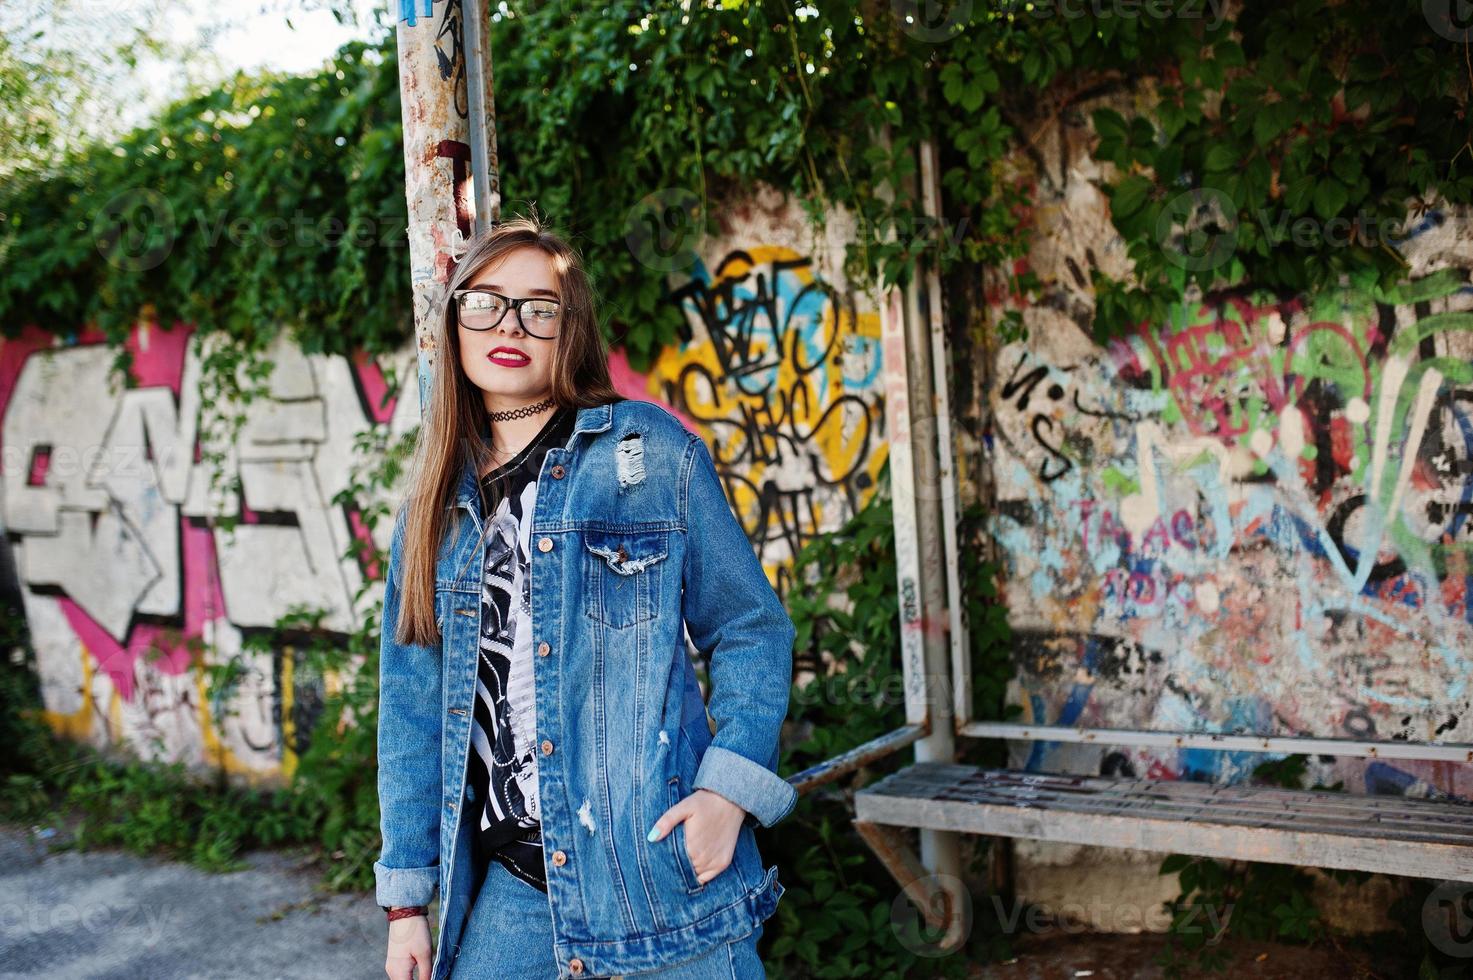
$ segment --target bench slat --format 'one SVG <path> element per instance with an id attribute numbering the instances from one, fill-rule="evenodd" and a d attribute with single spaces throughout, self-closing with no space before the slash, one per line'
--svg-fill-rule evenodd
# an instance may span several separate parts
<path id="1" fill-rule="evenodd" d="M 1058 797 L 1044 794 L 976 793 L 958 794 L 943 792 L 933 798 L 940 800 L 982 803 L 1002 806 L 1068 809 L 1083 813 L 1129 816 L 1144 810 L 1159 818 L 1258 827 L 1288 831 L 1315 830 L 1364 836 L 1377 839 L 1393 833 L 1400 839 L 1453 843 L 1473 847 L 1473 827 L 1459 826 L 1448 818 L 1423 820 L 1398 818 L 1389 820 L 1369 813 L 1360 819 L 1349 813 L 1325 815 L 1220 803 L 1174 800 L 1167 798 L 1096 796 Z"/>
<path id="2" fill-rule="evenodd" d="M 1215 857 L 1473 881 L 1473 805 L 1461 801 L 1397 799 L 1394 810 L 1378 806 L 1389 798 L 1170 781 L 1123 780 L 1038 774 L 930 762 L 911 765 L 855 793 L 856 818 L 882 824 Z"/>
<path id="3" fill-rule="evenodd" d="M 989 770 L 958 764 L 928 763 L 923 767 L 910 766 L 890 776 L 897 786 L 923 785 L 952 786 L 977 781 L 991 788 L 1023 786 L 1062 792 L 1164 795 L 1184 799 L 1251 800 L 1254 804 L 1327 811 L 1334 810 L 1372 811 L 1379 814 L 1421 817 L 1439 813 L 1460 821 L 1473 819 L 1473 803 L 1457 800 L 1436 800 L 1390 795 L 1367 795 L 1238 784 L 1226 785 L 1187 780 L 1156 780 L 1026 772 L 1017 770 Z"/>
<path id="4" fill-rule="evenodd" d="M 1342 794 L 1321 794 L 1326 798 L 1305 798 L 1305 794 L 1268 787 L 1216 786 L 1209 784 L 1166 781 L 1122 781 L 1114 786 L 1082 786 L 1032 783 L 1025 774 L 993 771 L 987 775 L 1001 778 L 964 777 L 945 791 L 954 799 L 957 792 L 1007 798 L 1009 802 L 1021 802 L 1033 798 L 1063 800 L 1076 797 L 1083 806 L 1099 800 L 1136 804 L 1144 800 L 1166 807 L 1200 810 L 1211 807 L 1212 812 L 1254 814 L 1297 821 L 1318 820 L 1404 827 L 1408 830 L 1431 829 L 1468 837 L 1473 844 L 1473 805 L 1450 801 L 1451 811 L 1426 804 L 1433 801 L 1402 798 L 1406 806 L 1382 806 L 1382 797 Z"/>

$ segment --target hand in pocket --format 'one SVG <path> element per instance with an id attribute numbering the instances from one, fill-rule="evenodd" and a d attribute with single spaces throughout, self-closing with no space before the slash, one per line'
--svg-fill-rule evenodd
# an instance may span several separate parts
<path id="1" fill-rule="evenodd" d="M 700 788 L 672 806 L 656 821 L 647 838 L 652 841 L 661 840 L 679 824 L 683 824 L 687 855 L 700 883 L 704 884 L 721 873 L 730 865 L 746 811 L 713 791 Z"/>

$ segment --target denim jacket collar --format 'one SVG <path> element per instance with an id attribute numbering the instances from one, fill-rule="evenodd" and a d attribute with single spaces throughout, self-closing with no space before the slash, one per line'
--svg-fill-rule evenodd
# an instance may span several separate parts
<path id="1" fill-rule="evenodd" d="M 573 431 L 574 436 L 580 433 L 596 433 L 606 431 L 612 426 L 612 406 L 609 402 L 599 405 L 578 409 Z M 467 460 L 463 463 L 456 498 L 456 506 L 462 506 L 473 511 L 479 506 L 479 491 L 477 475 L 471 461 Z"/>

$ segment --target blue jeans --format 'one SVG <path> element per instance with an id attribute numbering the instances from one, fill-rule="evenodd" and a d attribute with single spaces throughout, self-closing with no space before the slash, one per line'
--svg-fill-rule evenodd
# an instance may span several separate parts
<path id="1" fill-rule="evenodd" d="M 458 954 L 449 980 L 556 980 L 558 969 L 553 953 L 552 923 L 548 896 L 509 872 L 499 861 L 491 860 L 465 925 Z M 762 930 L 760 923 L 752 934 L 715 947 L 692 959 L 653 971 L 623 976 L 640 980 L 765 980 L 766 974 L 756 949 Z M 607 980 L 611 978 L 591 977 L 587 980 Z"/>

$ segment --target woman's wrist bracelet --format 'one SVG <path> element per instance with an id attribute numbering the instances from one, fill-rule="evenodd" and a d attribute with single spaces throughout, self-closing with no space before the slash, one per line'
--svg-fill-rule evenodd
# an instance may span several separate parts
<path id="1" fill-rule="evenodd" d="M 386 907 L 387 921 L 391 922 L 398 919 L 422 915 L 427 916 L 428 910 L 426 906 L 408 906 L 406 907 Z"/>

